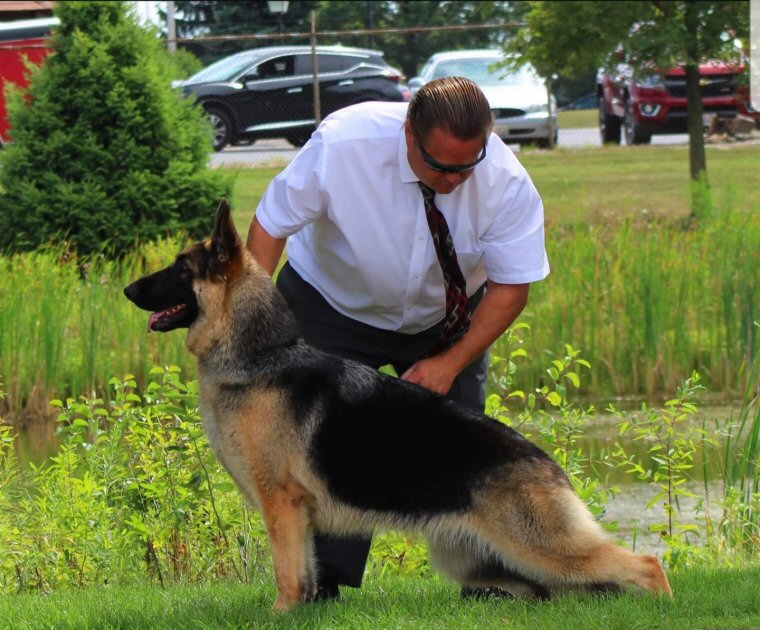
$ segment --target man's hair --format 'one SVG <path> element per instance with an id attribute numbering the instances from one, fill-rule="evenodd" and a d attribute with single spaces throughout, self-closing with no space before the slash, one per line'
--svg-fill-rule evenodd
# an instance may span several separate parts
<path id="1" fill-rule="evenodd" d="M 475 138 L 482 138 L 485 144 L 493 126 L 493 118 L 489 103 L 482 91 L 473 80 L 462 77 L 447 77 L 429 82 L 419 89 L 409 104 L 407 116 L 415 140 L 421 144 L 425 142 L 429 133 L 435 128 L 439 128 L 462 140 L 469 140 Z"/>

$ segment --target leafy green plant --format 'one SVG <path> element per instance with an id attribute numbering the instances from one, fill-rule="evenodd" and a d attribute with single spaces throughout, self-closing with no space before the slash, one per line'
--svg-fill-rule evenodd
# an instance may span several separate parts
<path id="1" fill-rule="evenodd" d="M 701 552 L 690 542 L 689 535 L 698 534 L 699 526 L 683 522 L 681 502 L 684 498 L 696 498 L 695 493 L 687 488 L 687 482 L 693 479 L 691 472 L 694 466 L 696 453 L 702 445 L 708 443 L 717 444 L 713 437 L 709 436 L 703 427 L 695 426 L 692 420 L 697 408 L 693 400 L 702 387 L 698 373 L 694 372 L 679 389 L 676 398 L 667 401 L 661 409 L 651 409 L 646 405 L 642 405 L 642 414 L 626 419 L 612 404 L 607 410 L 621 418 L 620 431 L 621 436 L 631 431 L 636 442 L 643 441 L 648 445 L 647 453 L 651 460 L 651 464 L 637 454 L 629 452 L 624 445 L 618 442 L 609 458 L 610 463 L 620 467 L 640 480 L 655 485 L 658 490 L 645 509 L 661 504 L 665 520 L 651 526 L 652 530 L 661 533 L 669 548 L 665 556 L 671 568 L 676 568 L 694 559 Z"/>
<path id="2" fill-rule="evenodd" d="M 197 410 L 197 383 L 182 383 L 179 368 L 154 369 L 143 394 L 137 394 L 134 378 L 112 379 L 113 393 L 111 403 L 92 397 L 52 401 L 59 411 L 60 443 L 58 453 L 43 465 L 30 464 L 22 475 L 5 428 L 0 443 L 0 535 L 0 585 L 4 590 L 51 589 L 121 581 L 147 574 L 160 583 L 230 576 L 247 582 L 262 567 L 267 539 L 259 517 L 245 508 L 237 490 L 217 462 L 203 434 Z"/>
<path id="3" fill-rule="evenodd" d="M 496 381 L 501 392 L 490 396 L 487 402 L 487 413 L 520 430 L 529 438 L 534 434 L 563 469 L 578 493 L 597 517 L 602 518 L 608 502 L 616 488 L 607 488 L 592 471 L 592 460 L 579 444 L 588 421 L 594 411 L 593 406 L 585 408 L 568 399 L 568 387 L 581 388 L 581 369 L 590 370 L 591 364 L 580 356 L 580 351 L 565 343 L 563 354 L 552 359 L 545 371 L 545 382 L 530 393 L 512 388 L 518 368 L 517 361 L 528 356 L 524 347 L 526 334 L 530 326 L 522 322 L 506 332 L 504 345 L 508 352 L 507 356 L 493 355 L 492 366 L 498 375 Z M 507 403 L 511 398 L 521 402 L 518 412 L 511 411 Z M 615 523 L 607 523 L 610 530 L 615 528 Z"/>
<path id="4" fill-rule="evenodd" d="M 230 187 L 222 175 L 207 168 L 211 145 L 211 130 L 198 108 L 169 87 L 170 63 L 155 34 L 140 27 L 124 2 L 73 2 L 57 3 L 55 11 L 61 22 L 51 40 L 54 52 L 31 76 L 28 92 L 13 91 L 8 105 L 14 140 L 0 156 L 0 250 L 27 250 L 52 241 L 66 241 L 68 249 L 83 254 L 102 252 L 118 257 L 139 241 L 152 240 L 181 231 L 200 237 L 209 232 L 212 209 Z"/>

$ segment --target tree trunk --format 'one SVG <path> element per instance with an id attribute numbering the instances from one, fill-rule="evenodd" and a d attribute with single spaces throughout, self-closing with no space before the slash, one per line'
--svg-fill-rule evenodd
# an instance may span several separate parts
<path id="1" fill-rule="evenodd" d="M 700 84 L 699 66 L 690 64 L 686 66 L 688 121 L 690 169 L 691 180 L 699 181 L 706 172 L 706 161 L 703 124 L 703 113 L 702 92 Z"/>
<path id="2" fill-rule="evenodd" d="M 687 48 L 687 63 L 685 67 L 686 77 L 688 120 L 690 170 L 691 180 L 700 181 L 706 174 L 706 161 L 703 125 L 703 111 L 702 94 L 699 71 L 700 55 L 698 36 L 699 17 L 697 4 L 693 1 L 687 1 L 685 8 L 685 24 L 688 35 Z"/>
<path id="3" fill-rule="evenodd" d="M 554 131 L 551 127 L 551 122 L 553 118 L 554 112 L 552 108 L 552 78 L 547 78 L 545 82 L 547 94 L 547 109 L 549 116 L 549 120 L 550 132 L 548 140 L 548 149 L 555 149 L 554 135 Z"/>

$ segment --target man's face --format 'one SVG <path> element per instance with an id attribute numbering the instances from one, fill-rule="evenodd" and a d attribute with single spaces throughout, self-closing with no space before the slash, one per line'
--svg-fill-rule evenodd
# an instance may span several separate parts
<path id="1" fill-rule="evenodd" d="M 481 138 L 462 140 L 439 128 L 434 128 L 428 135 L 423 146 L 415 141 L 408 122 L 405 127 L 408 161 L 413 171 L 418 178 L 437 193 L 444 194 L 450 193 L 460 184 L 470 177 L 474 171 L 474 167 L 483 153 L 483 142 Z M 457 169 L 461 166 L 473 166 L 459 172 L 447 172 L 445 168 Z"/>

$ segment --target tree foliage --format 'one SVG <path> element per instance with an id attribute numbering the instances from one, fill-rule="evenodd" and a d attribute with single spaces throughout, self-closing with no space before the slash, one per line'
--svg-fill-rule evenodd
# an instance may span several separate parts
<path id="1" fill-rule="evenodd" d="M 702 127 L 702 104 L 699 86 L 699 64 L 712 59 L 739 60 L 736 39 L 748 49 L 749 25 L 749 0 L 669 0 L 604 2 L 599 0 L 586 1 L 529 1 L 525 20 L 526 24 L 508 44 L 506 49 L 517 54 L 520 60 L 530 61 L 544 77 L 554 73 L 578 76 L 599 66 L 610 68 L 623 61 L 629 64 L 639 73 L 651 73 L 681 65 L 686 69 L 689 114 L 690 164 L 692 179 L 700 179 L 706 167 Z"/>
<path id="2" fill-rule="evenodd" d="M 126 2 L 59 2 L 55 10 L 62 23 L 52 39 L 53 54 L 31 77 L 28 93 L 12 93 L 9 109 L 14 141 L 3 153 L 0 174 L 0 250 L 30 249 L 55 239 L 68 238 L 72 248 L 83 254 L 102 251 L 118 255 L 136 241 L 151 240 L 180 229 L 194 235 L 206 234 L 214 203 L 226 191 L 222 180 L 207 168 L 211 145 L 210 130 L 197 109 L 168 86 L 172 69 L 155 35 L 139 27 Z"/>
<path id="3" fill-rule="evenodd" d="M 189 0 L 177 2 L 176 28 L 179 37 L 190 37 L 208 35 L 271 34 L 272 40 L 228 40 L 217 42 L 188 42 L 182 43 L 207 63 L 222 56 L 244 49 L 279 43 L 308 43 L 307 39 L 289 38 L 281 40 L 274 38 L 281 28 L 285 33 L 309 33 L 311 10 L 316 11 L 317 30 L 322 32 L 375 29 L 399 29 L 423 27 L 450 27 L 487 24 L 501 25 L 518 20 L 525 6 L 523 2 L 513 2 L 430 0 L 373 1 L 315 0 L 291 1 L 287 12 L 280 19 L 269 12 L 266 2 L 212 1 Z M 384 50 L 386 60 L 409 76 L 415 75 L 429 55 L 442 50 L 488 47 L 501 43 L 509 33 L 509 29 L 442 30 L 429 32 L 324 35 L 319 38 L 319 44 L 339 44 Z"/>

